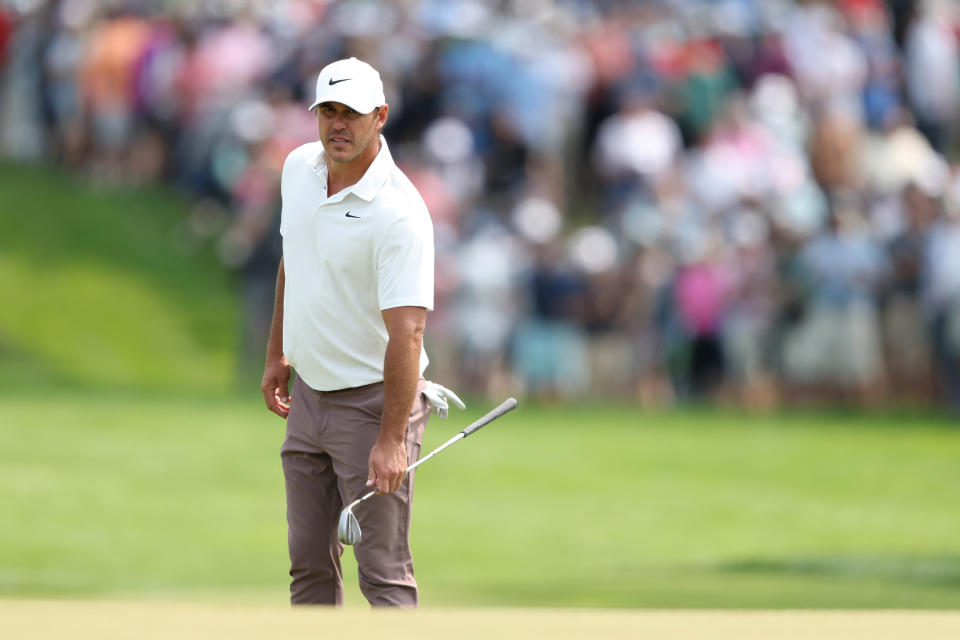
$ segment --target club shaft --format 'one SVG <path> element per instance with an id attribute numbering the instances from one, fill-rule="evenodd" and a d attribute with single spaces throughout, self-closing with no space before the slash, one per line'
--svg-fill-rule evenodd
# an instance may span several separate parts
<path id="1" fill-rule="evenodd" d="M 513 397 L 508 399 L 476 421 L 452 437 L 447 441 L 408 467 L 407 472 L 412 470 L 421 464 L 450 446 L 498 418 L 516 407 L 518 403 Z"/>
<path id="2" fill-rule="evenodd" d="M 418 466 L 431 458 L 461 439 L 465 437 L 463 433 L 460 432 L 438 447 L 425 456 L 421 458 L 407 468 L 408 472 L 414 469 Z"/>
<path id="3" fill-rule="evenodd" d="M 409 472 L 450 446 L 498 418 L 517 407 L 517 401 L 513 398 L 509 398 L 500 405 L 457 434 L 422 458 L 407 467 L 406 471 Z M 349 505 L 348 509 L 352 510 L 355 506 L 377 494 L 377 490 L 372 490 Z"/>
<path id="4" fill-rule="evenodd" d="M 461 431 L 446 442 L 435 449 L 428 454 L 412 464 L 405 469 L 408 473 L 418 466 L 448 447 L 464 437 L 465 437 Z M 350 510 L 351 509 L 360 503 L 374 496 L 377 492 L 376 490 L 372 490 L 349 505 Z"/>

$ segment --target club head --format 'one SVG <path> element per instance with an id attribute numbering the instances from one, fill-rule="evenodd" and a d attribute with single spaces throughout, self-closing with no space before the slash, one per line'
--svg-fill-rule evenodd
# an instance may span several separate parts
<path id="1" fill-rule="evenodd" d="M 350 508 L 345 508 L 341 514 L 338 523 L 338 538 L 341 543 L 348 545 L 353 545 L 359 542 L 362 536 L 358 521 Z"/>

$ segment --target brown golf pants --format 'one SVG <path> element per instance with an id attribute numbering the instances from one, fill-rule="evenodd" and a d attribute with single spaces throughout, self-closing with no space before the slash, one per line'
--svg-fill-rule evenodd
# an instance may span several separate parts
<path id="1" fill-rule="evenodd" d="M 292 384 L 291 405 L 281 456 L 286 490 L 292 604 L 343 605 L 341 558 L 343 546 L 337 538 L 338 519 L 343 506 L 369 492 L 367 485 L 369 454 L 379 432 L 384 393 L 383 382 L 355 388 L 328 392 L 314 391 L 297 376 Z M 354 546 L 361 591 L 372 606 L 416 607 L 418 595 L 409 543 L 414 472 L 410 472 L 397 492 L 372 498 L 354 510 L 362 533 L 362 540 Z M 424 430 L 429 414 L 429 406 L 424 396 L 418 392 L 408 423 L 406 443 L 409 464 L 418 459 Z"/>

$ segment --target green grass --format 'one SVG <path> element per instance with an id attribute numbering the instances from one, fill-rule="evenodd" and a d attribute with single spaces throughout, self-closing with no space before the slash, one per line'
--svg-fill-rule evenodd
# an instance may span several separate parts
<path id="1" fill-rule="evenodd" d="M 937 418 L 832 417 L 823 415 L 748 417 L 706 412 L 649 415 L 630 408 L 522 408 L 429 463 L 418 478 L 413 541 L 424 605 L 805 608 L 960 608 L 960 513 L 954 490 L 960 483 L 960 432 Z M 210 400 L 69 394 L 2 399 L 0 408 L 0 496 L 0 595 L 60 597 L 248 596 L 282 601 L 286 588 L 284 503 L 279 459 L 282 425 L 255 402 L 218 396 Z M 429 425 L 425 449 L 435 447 L 480 410 Z M 348 550 L 346 565 L 350 601 L 361 602 Z"/>
<path id="2" fill-rule="evenodd" d="M 4 301 L 0 308 L 0 386 L 30 387 L 39 382 L 91 389 L 224 389 L 234 381 L 240 309 L 227 270 L 219 265 L 209 246 L 185 242 L 186 203 L 161 189 L 128 189 L 103 192 L 92 189 L 76 179 L 44 168 L 0 164 L 0 287 Z"/>
<path id="3" fill-rule="evenodd" d="M 254 381 L 245 397 L 231 396 L 241 313 L 231 277 L 204 245 L 184 251 L 185 203 L 158 188 L 100 192 L 49 169 L 0 164 L 0 575 L 0 597 L 228 597 L 283 602 L 287 584 L 283 484 L 279 459 L 283 423 L 260 406 Z M 809 608 L 960 608 L 960 430 L 943 417 L 810 414 L 757 417 L 707 411 L 649 414 L 630 407 L 523 407 L 425 466 L 418 477 L 413 542 L 424 605 Z M 443 441 L 484 409 L 476 402 L 469 413 L 429 425 L 425 451 Z M 351 603 L 361 603 L 349 550 L 345 570 Z"/>

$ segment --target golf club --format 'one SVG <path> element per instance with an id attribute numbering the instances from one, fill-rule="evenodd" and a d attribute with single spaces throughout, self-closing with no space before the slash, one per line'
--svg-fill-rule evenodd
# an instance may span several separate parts
<path id="1" fill-rule="evenodd" d="M 491 422 L 517 407 L 519 402 L 512 397 L 504 401 L 497 407 L 461 431 L 444 443 L 411 465 L 407 469 L 408 473 L 429 459 L 460 440 L 470 435 Z M 373 490 L 348 505 L 341 513 L 338 524 L 338 538 L 343 544 L 352 545 L 361 541 L 362 535 L 359 524 L 352 510 L 361 503 L 377 494 L 377 490 Z"/>

